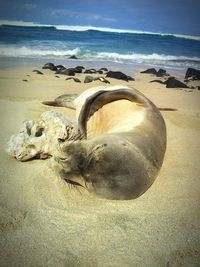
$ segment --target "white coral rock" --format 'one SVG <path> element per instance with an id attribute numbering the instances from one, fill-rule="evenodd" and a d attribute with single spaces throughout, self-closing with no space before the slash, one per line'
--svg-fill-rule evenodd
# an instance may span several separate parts
<path id="1" fill-rule="evenodd" d="M 65 142 L 76 139 L 79 134 L 75 125 L 60 112 L 52 111 L 49 111 L 42 113 L 40 119 L 38 120 L 25 121 L 22 126 L 19 132 L 11 137 L 7 145 L 6 149 L 8 154 L 14 157 L 20 161 L 26 161 L 33 158 L 37 158 L 44 159 L 49 157 L 54 154 L 59 141 Z"/>

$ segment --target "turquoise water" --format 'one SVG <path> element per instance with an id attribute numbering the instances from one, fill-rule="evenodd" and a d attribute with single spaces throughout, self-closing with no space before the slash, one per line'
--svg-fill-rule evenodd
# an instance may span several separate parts
<path id="1" fill-rule="evenodd" d="M 53 59 L 62 60 L 66 59 L 71 55 L 76 55 L 80 60 L 101 62 L 108 61 L 115 63 L 139 64 L 155 66 L 163 66 L 173 68 L 182 68 L 191 67 L 200 68 L 200 38 L 198 37 L 163 34 L 124 32 L 107 32 L 95 30 L 63 30 L 52 27 L 29 27 L 0 25 L 0 57 L 28 58 L 43 59 Z"/>

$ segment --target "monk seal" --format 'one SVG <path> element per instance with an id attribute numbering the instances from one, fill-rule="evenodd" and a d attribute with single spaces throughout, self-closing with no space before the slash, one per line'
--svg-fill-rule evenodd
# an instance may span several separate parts
<path id="1" fill-rule="evenodd" d="M 101 197 L 109 199 L 133 199 L 138 197 L 144 193 L 152 184 L 156 178 L 162 165 L 166 148 L 166 128 L 164 120 L 159 110 L 150 100 L 137 90 L 121 85 L 117 86 L 91 88 L 83 93 L 73 101 L 76 111 L 78 128 L 82 137 L 75 141 L 67 142 L 60 140 L 58 151 L 54 158 L 57 163 L 57 167 L 62 178 L 71 183 L 82 186 Z"/>

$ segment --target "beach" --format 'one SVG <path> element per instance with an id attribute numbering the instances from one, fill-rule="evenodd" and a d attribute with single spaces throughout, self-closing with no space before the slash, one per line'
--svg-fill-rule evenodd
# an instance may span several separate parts
<path id="1" fill-rule="evenodd" d="M 68 93 L 75 93 L 79 94 L 91 87 L 105 85 L 100 81 L 95 81 L 91 83 L 82 83 L 86 74 L 75 74 L 82 82 L 77 84 L 72 80 L 65 81 L 66 75 L 55 75 L 51 70 L 43 70 L 41 65 L 28 66 L 10 66 L 0 69 L 0 100 L 1 118 L 0 159 L 1 163 L 0 180 L 0 266 L 102 266 L 106 267 L 159 266 L 198 266 L 200 259 L 200 224 L 199 200 L 200 192 L 200 168 L 199 164 L 200 152 L 199 132 L 200 128 L 200 91 L 196 89 L 167 88 L 162 84 L 149 82 L 155 79 L 154 75 L 142 74 L 138 70 L 130 71 L 130 75 L 135 78 L 135 81 L 125 81 L 108 78 L 111 85 L 127 85 L 140 91 L 160 108 L 171 108 L 177 111 L 162 111 L 167 129 L 167 149 L 161 170 L 156 180 L 146 193 L 137 199 L 124 201 L 100 199 L 83 189 L 70 188 L 52 169 L 52 159 L 20 162 L 8 155 L 5 151 L 6 145 L 11 135 L 18 131 L 23 121 L 27 120 L 36 119 L 44 112 L 50 110 L 60 111 L 71 119 L 75 119 L 75 111 L 62 107 L 51 107 L 43 105 L 42 101 L 52 100 L 60 95 Z M 45 75 L 38 75 L 32 71 L 36 69 L 42 71 Z M 195 81 L 193 85 L 200 86 L 199 81 Z M 185 73 L 179 73 L 182 78 Z"/>

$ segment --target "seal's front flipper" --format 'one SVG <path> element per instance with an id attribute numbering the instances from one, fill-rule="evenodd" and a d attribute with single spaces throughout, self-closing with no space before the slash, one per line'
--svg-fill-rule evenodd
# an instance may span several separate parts
<path id="1" fill-rule="evenodd" d="M 65 107 L 72 109 L 75 109 L 74 101 L 77 97 L 79 95 L 75 94 L 65 94 L 63 95 L 62 95 L 58 97 L 53 101 L 46 101 L 42 102 L 42 104 L 50 106 Z"/>

